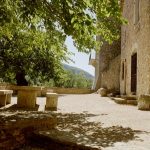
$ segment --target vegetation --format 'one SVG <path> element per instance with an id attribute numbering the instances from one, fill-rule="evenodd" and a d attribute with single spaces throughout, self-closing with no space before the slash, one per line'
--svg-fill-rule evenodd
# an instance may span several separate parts
<path id="1" fill-rule="evenodd" d="M 85 75 L 84 72 L 80 72 L 79 74 L 76 74 L 72 71 L 67 71 L 65 75 L 57 82 L 56 81 L 56 86 L 68 88 L 91 88 L 92 86 L 93 81 L 92 79 L 88 79 Z"/>
<path id="2" fill-rule="evenodd" d="M 77 67 L 72 66 L 65 64 L 63 64 L 64 71 L 65 70 L 70 71 L 74 73 L 75 74 L 82 74 L 88 79 L 92 79 L 93 81 L 94 77 L 94 76 L 89 73 L 88 72 Z"/>
<path id="3" fill-rule="evenodd" d="M 92 83 L 93 83 L 92 79 L 87 79 L 83 73 L 82 72 L 79 74 L 75 74 L 75 76 L 72 72 L 68 72 L 68 77 L 64 84 L 64 87 L 68 87 L 81 88 L 91 88 L 92 87 Z"/>
<path id="4" fill-rule="evenodd" d="M 44 82 L 40 83 L 37 84 L 42 85 L 50 87 L 57 87 L 72 88 L 91 88 L 93 83 L 93 80 L 86 77 L 84 73 L 82 72 L 78 73 L 80 74 L 75 74 L 71 71 L 67 70 L 69 71 L 66 71 L 60 79 L 55 82 L 52 79 L 43 83 Z"/>
<path id="5" fill-rule="evenodd" d="M 101 35 L 102 39 L 111 42 L 115 39 L 117 39 L 119 34 L 118 25 L 124 22 L 121 16 L 120 6 L 117 0 L 58 0 L 1 0 L 0 11 L 0 67 L 0 77 L 6 81 L 13 82 L 15 78 L 18 85 L 28 85 L 29 82 L 33 84 L 39 82 L 36 80 L 40 80 L 43 82 L 48 81 L 52 79 L 57 83 L 62 77 L 64 73 L 61 64 L 61 60 L 67 60 L 68 53 L 65 45 L 65 41 L 67 36 L 71 36 L 73 38 L 75 46 L 80 50 L 78 51 L 89 52 L 93 49 L 96 49 L 96 42 L 95 38 L 96 34 Z M 97 18 L 99 19 L 97 24 Z"/>
<path id="6" fill-rule="evenodd" d="M 62 0 L 21 0 L 2 0 L 0 8 L 1 14 L 2 15 L 0 20 L 1 22 L 1 37 L 4 33 L 11 36 L 12 32 L 17 30 L 19 26 L 23 27 L 18 23 L 22 23 L 28 27 L 35 28 L 39 27 L 46 30 L 47 32 L 51 33 L 51 31 L 57 31 L 64 36 L 69 35 L 73 38 L 76 45 L 80 51 L 88 51 L 95 47 L 95 35 L 100 35 L 104 39 L 108 41 L 113 41 L 117 37 L 119 32 L 118 28 L 118 24 L 120 24 L 124 21 L 121 16 L 121 12 L 120 5 L 118 0 Z M 56 34 L 55 37 L 59 37 Z M 98 18 L 98 22 L 96 18 Z"/>
<path id="7" fill-rule="evenodd" d="M 28 83 L 24 76 L 28 75 L 28 78 L 32 79 L 32 84 L 36 84 L 38 78 L 36 77 L 42 76 L 41 80 L 45 81 L 49 79 L 50 78 L 56 79 L 57 80 L 61 74 L 59 72 L 63 71 L 61 67 L 61 60 L 65 60 L 65 56 L 66 48 L 63 43 L 63 40 L 56 44 L 51 44 L 53 39 L 49 37 L 50 36 L 45 33 L 46 32 L 40 33 L 40 31 L 36 31 L 32 33 L 34 31 L 27 31 L 23 32 L 18 32 L 14 33 L 10 40 L 7 36 L 2 36 L 0 43 L 0 69 L 1 73 L 0 75 L 1 77 L 5 77 L 5 81 L 12 82 L 15 78 L 17 82 L 18 85 L 27 85 Z"/>

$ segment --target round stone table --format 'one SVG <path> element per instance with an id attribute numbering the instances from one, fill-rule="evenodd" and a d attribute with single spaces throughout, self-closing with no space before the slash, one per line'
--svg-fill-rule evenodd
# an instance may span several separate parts
<path id="1" fill-rule="evenodd" d="M 43 89 L 41 87 L 37 87 L 23 86 L 19 86 L 18 90 L 17 88 L 18 93 L 17 98 L 17 106 L 19 107 L 30 108 L 34 108 L 36 105 L 36 101 L 37 93 Z"/>

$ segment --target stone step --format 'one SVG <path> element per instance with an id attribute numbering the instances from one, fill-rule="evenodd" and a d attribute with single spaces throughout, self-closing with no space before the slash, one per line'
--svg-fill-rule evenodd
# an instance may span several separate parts
<path id="1" fill-rule="evenodd" d="M 126 100 L 122 98 L 113 98 L 114 101 L 119 104 L 127 104 L 127 100 Z"/>
<path id="2" fill-rule="evenodd" d="M 137 105 L 137 100 L 127 100 L 127 104 L 133 105 Z"/>
<path id="3" fill-rule="evenodd" d="M 121 98 L 113 98 L 114 101 L 119 104 L 124 104 L 137 105 L 137 100 L 133 100 L 135 99 L 131 100 L 132 99 L 129 100 Z"/>
<path id="4" fill-rule="evenodd" d="M 121 95 L 121 98 L 128 100 L 137 100 L 137 96 L 135 95 Z"/>

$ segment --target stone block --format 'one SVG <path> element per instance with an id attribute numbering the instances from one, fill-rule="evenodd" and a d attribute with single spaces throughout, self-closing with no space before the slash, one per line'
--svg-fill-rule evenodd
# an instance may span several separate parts
<path id="1" fill-rule="evenodd" d="M 127 100 L 127 104 L 133 105 L 137 105 L 137 100 Z"/>
<path id="2" fill-rule="evenodd" d="M 5 106 L 6 104 L 6 95 L 0 95 L 0 106 Z"/>
<path id="3" fill-rule="evenodd" d="M 98 91 L 98 95 L 99 93 L 102 97 L 106 97 L 107 95 L 107 90 L 105 88 L 100 88 Z"/>
<path id="4" fill-rule="evenodd" d="M 50 109 L 53 110 L 51 109 L 57 110 L 58 98 L 58 94 L 56 93 L 46 93 L 46 108 Z"/>
<path id="5" fill-rule="evenodd" d="M 128 100 L 137 100 L 137 96 L 135 95 L 121 95 L 122 98 Z"/>
<path id="6" fill-rule="evenodd" d="M 127 104 L 127 101 L 125 99 L 121 98 L 114 98 L 114 101 L 119 104 Z"/>
<path id="7" fill-rule="evenodd" d="M 6 103 L 6 104 L 10 104 L 11 102 L 11 98 L 12 94 L 7 94 Z"/>
<path id="8" fill-rule="evenodd" d="M 5 105 L 10 103 L 11 101 L 11 96 L 13 92 L 12 90 L 0 90 L 0 106 L 5 106 Z"/>
<path id="9" fill-rule="evenodd" d="M 18 93 L 17 106 L 19 107 L 34 108 L 36 106 L 36 102 L 37 92 L 32 90 L 31 91 L 29 90 L 19 90 Z"/>
<path id="10" fill-rule="evenodd" d="M 141 110 L 150 110 L 150 95 L 141 95 L 138 99 L 138 109 Z"/>

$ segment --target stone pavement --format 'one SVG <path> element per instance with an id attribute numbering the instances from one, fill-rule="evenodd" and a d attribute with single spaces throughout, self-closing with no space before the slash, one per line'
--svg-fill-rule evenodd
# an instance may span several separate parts
<path id="1" fill-rule="evenodd" d="M 106 150 L 150 150 L 150 112 L 148 111 L 142 111 L 138 110 L 136 106 L 125 105 L 121 105 L 117 104 L 113 101 L 108 98 L 101 97 L 97 94 L 91 94 L 89 95 L 68 95 L 60 98 L 58 104 L 59 112 L 64 113 L 74 113 L 78 114 L 82 113 L 93 114 L 93 116 L 89 117 L 88 116 L 88 121 L 92 122 L 101 123 L 103 127 L 120 126 L 125 127 L 129 127 L 133 130 L 137 130 L 140 132 L 137 132 L 135 136 L 139 137 L 135 139 L 128 142 L 117 142 L 113 144 L 113 146 L 103 148 Z"/>
<path id="2" fill-rule="evenodd" d="M 82 145 L 89 146 L 93 148 L 105 150 L 150 150 L 150 111 L 142 111 L 138 110 L 136 106 L 125 105 L 121 105 L 117 104 L 109 98 L 105 97 L 101 97 L 97 94 L 87 94 L 85 95 L 60 95 L 58 101 L 58 110 L 55 112 L 58 119 L 58 124 L 56 129 L 52 131 L 43 132 L 39 133 L 41 134 L 65 141 L 75 142 Z M 44 110 L 45 98 L 38 98 L 37 103 L 40 105 L 39 110 Z M 16 100 L 14 97 L 14 104 Z"/>
<path id="3" fill-rule="evenodd" d="M 101 97 L 97 94 L 90 94 L 88 95 L 63 95 L 59 97 L 58 106 L 58 112 L 57 110 L 58 115 L 61 114 L 58 118 L 59 123 L 58 124 L 58 130 L 65 131 L 64 134 L 66 135 L 65 138 L 67 138 L 67 132 L 70 132 L 67 139 L 71 139 L 73 135 L 73 141 L 76 136 L 76 142 L 83 144 L 88 145 L 106 150 L 150 150 L 150 111 L 142 111 L 138 110 L 136 106 L 125 105 L 121 105 L 117 104 L 109 98 L 105 97 Z M 134 133 L 134 138 L 133 136 Z"/>

